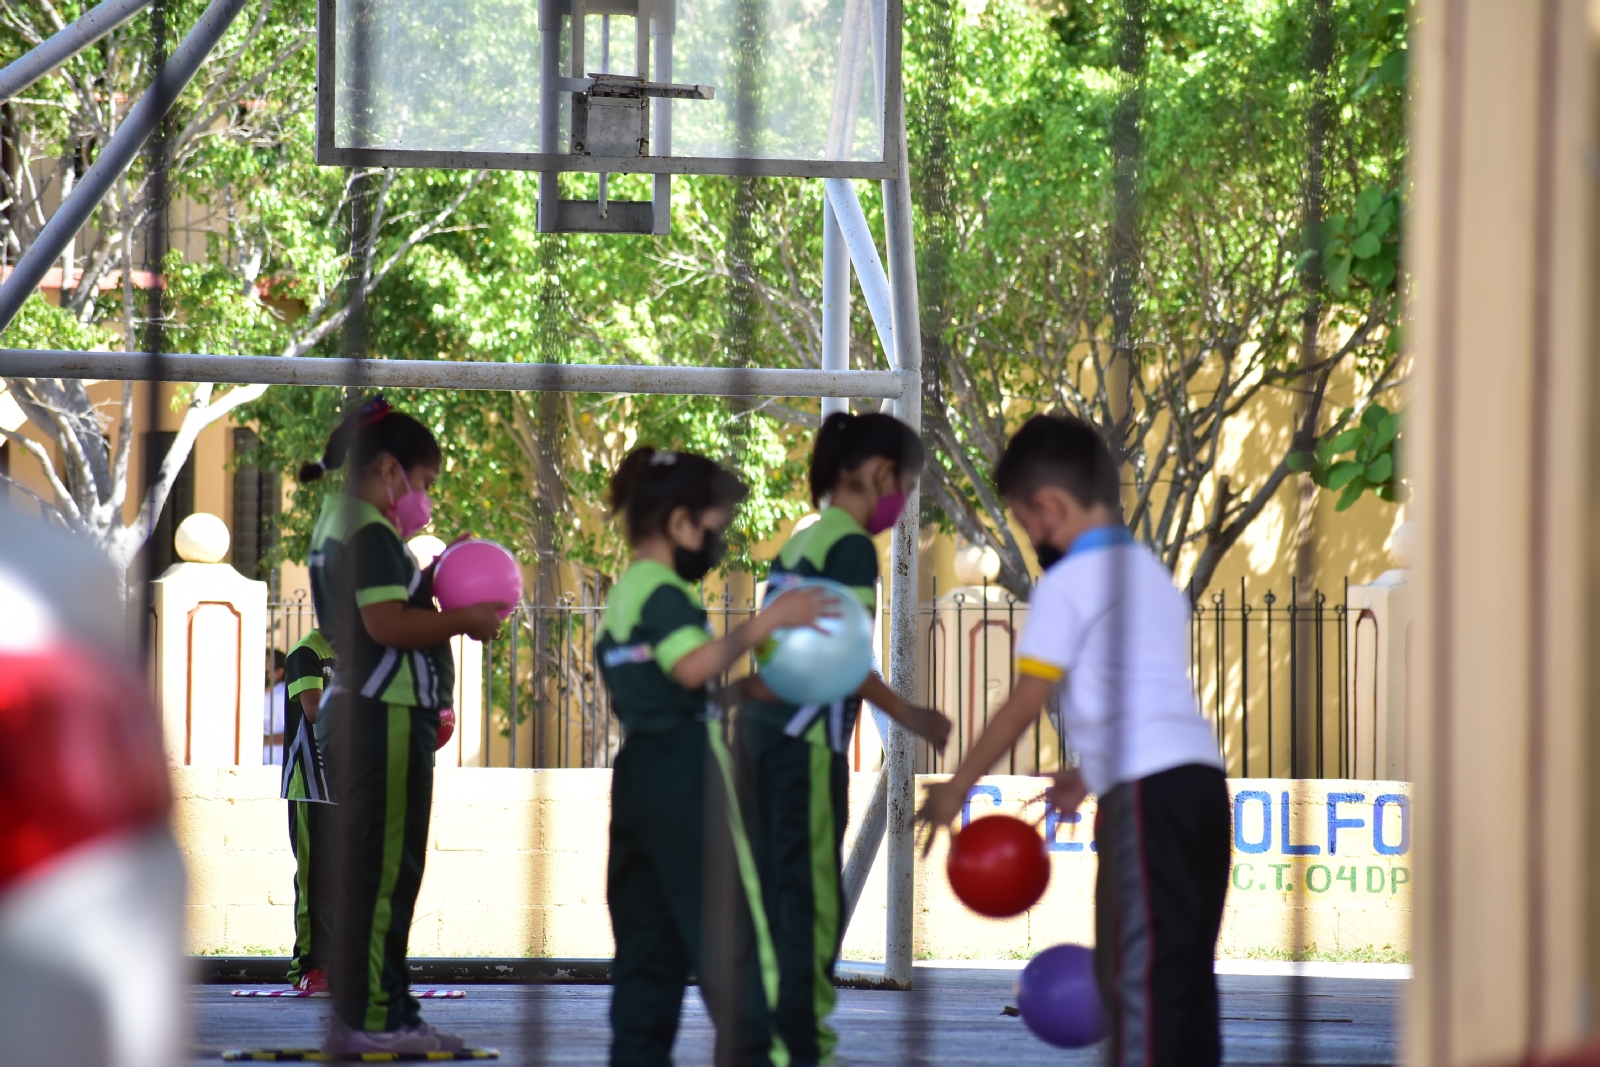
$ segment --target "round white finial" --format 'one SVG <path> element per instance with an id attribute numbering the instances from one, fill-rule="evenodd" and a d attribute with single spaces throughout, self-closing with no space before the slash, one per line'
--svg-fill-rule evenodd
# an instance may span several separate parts
<path id="1" fill-rule="evenodd" d="M 997 553 L 988 546 L 969 544 L 958 550 L 954 560 L 954 571 L 959 582 L 966 585 L 980 585 L 997 577 L 1000 571 L 1000 560 Z"/>
<path id="2" fill-rule="evenodd" d="M 426 568 L 446 549 L 446 543 L 441 539 L 428 533 L 414 537 L 406 544 L 419 568 Z"/>
<path id="3" fill-rule="evenodd" d="M 196 563 L 218 563 L 224 560 L 228 554 L 231 542 L 229 530 L 223 520 L 214 515 L 206 513 L 194 513 L 183 520 L 178 527 L 174 539 L 175 549 L 181 560 Z"/>

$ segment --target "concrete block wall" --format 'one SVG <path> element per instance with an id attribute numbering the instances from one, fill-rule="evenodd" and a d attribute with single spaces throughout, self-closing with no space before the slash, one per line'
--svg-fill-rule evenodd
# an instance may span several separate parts
<path id="1" fill-rule="evenodd" d="M 605 890 L 610 775 L 604 770 L 438 769 L 428 860 L 411 936 L 411 952 L 421 956 L 508 956 L 609 957 L 613 950 Z M 1222 955 L 1256 955 L 1314 948 L 1321 953 L 1408 953 L 1411 898 L 1407 784 L 1392 782 L 1237 780 L 1230 783 L 1235 809 L 1233 882 L 1219 950 Z M 193 952 L 287 954 L 292 936 L 292 862 L 276 767 L 177 767 L 175 826 L 190 867 L 189 938 Z M 917 953 L 926 958 L 1023 958 L 1060 941 L 1093 943 L 1093 802 L 1074 823 L 1050 824 L 1052 881 L 1041 904 L 1014 920 L 990 920 L 971 913 L 954 898 L 944 874 L 944 838 L 918 872 Z M 885 860 L 880 853 L 843 946 L 848 959 L 883 957 Z M 984 779 L 969 804 L 969 818 L 1000 811 L 1040 816 L 1025 805 L 1042 791 L 1039 778 L 996 776 Z M 874 774 L 852 775 L 847 850 L 871 795 Z M 1287 834 L 1281 822 L 1286 802 L 1291 816 Z"/>

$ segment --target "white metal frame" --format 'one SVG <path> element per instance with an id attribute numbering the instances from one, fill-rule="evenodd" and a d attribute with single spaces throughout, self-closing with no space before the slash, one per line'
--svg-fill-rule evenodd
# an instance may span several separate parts
<path id="1" fill-rule="evenodd" d="M 336 69 L 335 34 L 337 0 L 318 0 L 318 81 L 323 90 L 318 96 L 316 158 L 323 165 L 398 168 L 476 169 L 558 172 L 689 174 L 889 180 L 899 176 L 904 158 L 904 130 L 884 118 L 883 158 L 879 161 L 698 157 L 675 157 L 668 154 L 620 157 L 583 156 L 547 151 L 534 153 L 362 148 L 337 145 L 334 140 Z M 900 97 L 901 69 L 902 0 L 885 0 L 885 65 L 881 99 L 891 101 Z M 657 37 L 656 80 L 671 80 L 670 62 L 664 68 L 659 50 L 670 47 L 670 33 Z M 657 125 L 653 131 L 653 150 L 670 154 L 670 134 Z M 541 34 L 540 61 L 546 62 L 556 34 Z M 551 133 L 550 118 L 542 111 L 541 127 L 546 139 Z M 666 109 L 656 108 L 652 122 Z"/>
<path id="2" fill-rule="evenodd" d="M 921 343 L 903 96 L 900 90 L 900 1 L 884 0 L 886 16 L 880 29 L 887 48 L 884 81 L 876 87 L 883 103 L 885 159 L 876 164 L 648 157 L 609 159 L 552 154 L 439 153 L 336 149 L 331 142 L 332 99 L 328 92 L 319 96 L 318 160 L 324 164 L 656 173 L 658 202 L 669 174 L 687 172 L 825 178 L 822 370 L 303 358 L 0 349 L 0 376 L 395 387 L 822 397 L 824 413 L 846 409 L 849 398 L 884 400 L 911 426 L 921 425 Z M 214 0 L 81 181 L 0 288 L 1 331 L 136 153 L 246 1 Z M 914 922 L 914 738 L 898 724 L 890 724 L 883 771 L 845 871 L 846 907 L 852 911 L 884 835 L 889 843 L 885 982 L 910 989 Z M 919 496 L 913 490 L 892 539 L 887 682 L 910 700 L 916 690 Z M 849 370 L 849 281 L 852 271 L 859 280 L 890 370 Z M 52 37 L 46 56 L 58 63 L 102 34 L 110 17 L 125 17 L 137 7 L 127 0 Z M 880 179 L 886 219 L 887 271 L 872 238 L 850 177 Z M 841 155 L 853 136 L 852 85 L 841 83 L 837 88 L 829 151 Z M 335 0 L 319 0 L 319 35 L 325 44 Z M 332 49 L 319 53 L 321 85 L 333 85 Z M 24 57 L 0 74 L 24 78 L 40 59 Z M 657 128 L 661 146 L 670 150 L 670 128 Z M 846 0 L 856 10 L 872 0 Z"/>

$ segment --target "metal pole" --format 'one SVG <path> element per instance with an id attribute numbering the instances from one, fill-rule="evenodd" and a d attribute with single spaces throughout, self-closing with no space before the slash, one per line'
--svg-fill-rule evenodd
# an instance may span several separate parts
<path id="1" fill-rule="evenodd" d="M 652 6 L 651 22 L 654 39 L 654 64 L 653 79 L 658 82 L 671 83 L 673 67 L 672 45 L 676 20 L 676 0 L 655 0 Z M 651 101 L 652 140 L 651 153 L 658 156 L 670 156 L 672 149 L 672 101 L 669 97 Z M 654 178 L 652 199 L 653 207 L 653 233 L 663 235 L 670 231 L 671 174 L 657 174 Z"/>
<path id="2" fill-rule="evenodd" d="M 848 251 L 860 286 L 887 358 L 892 365 L 896 365 L 892 304 L 893 300 L 888 279 L 853 184 L 847 179 L 824 179 L 826 197 L 825 210 L 831 210 L 840 235 Z"/>
<path id="3" fill-rule="evenodd" d="M 849 370 L 850 258 L 831 198 L 825 194 L 823 205 L 822 349 L 821 367 L 825 370 Z M 824 418 L 835 412 L 848 412 L 849 398 L 837 397 L 823 397 L 820 409 Z"/>
<path id="4" fill-rule="evenodd" d="M 896 93 L 886 109 L 886 128 L 899 131 L 900 157 L 899 177 L 883 182 L 895 349 L 892 357 L 903 383 L 896 414 L 914 428 L 921 430 L 921 343 L 908 156 L 905 147 L 903 99 Z M 888 737 L 885 769 L 889 775 L 887 825 L 889 855 L 885 979 L 888 984 L 909 990 L 912 982 L 915 862 L 915 747 L 913 735 L 895 722 Z M 917 684 L 917 614 L 919 587 L 919 491 L 913 487 L 894 535 L 891 568 L 889 684 L 905 699 L 915 700 Z"/>
<path id="5" fill-rule="evenodd" d="M 885 831 L 889 777 L 887 773 L 879 772 L 872 799 L 863 818 L 843 871 L 842 884 L 844 903 L 842 927 L 848 928 L 883 839 Z"/>
<path id="6" fill-rule="evenodd" d="M 540 0 L 538 11 L 541 43 L 540 114 L 541 132 L 540 151 L 545 154 L 553 154 L 559 151 L 560 96 L 555 84 L 560 74 L 560 36 L 562 17 L 559 4 L 554 0 Z M 559 172 L 542 170 L 539 175 L 537 219 L 537 230 L 543 233 L 554 232 L 559 209 Z"/>
<path id="7" fill-rule="evenodd" d="M 0 101 L 9 100 L 84 49 L 100 39 L 147 6 L 152 0 L 105 0 L 0 71 Z"/>
<path id="8" fill-rule="evenodd" d="M 130 164 L 248 0 L 214 0 L 129 113 L 69 198 L 63 202 L 0 288 L 0 332 L 9 326 L 22 306 L 119 177 Z"/>
<path id="9" fill-rule="evenodd" d="M 363 360 L 286 357 L 163 354 L 159 369 L 151 368 L 148 353 L 0 349 L 0 376 L 333 386 L 356 385 L 372 388 L 435 388 L 483 390 L 676 394 L 772 397 L 846 396 L 894 399 L 901 393 L 901 376 L 895 371 L 827 371 L 808 369 L 742 368 L 690 366 L 511 363 L 437 360 Z"/>

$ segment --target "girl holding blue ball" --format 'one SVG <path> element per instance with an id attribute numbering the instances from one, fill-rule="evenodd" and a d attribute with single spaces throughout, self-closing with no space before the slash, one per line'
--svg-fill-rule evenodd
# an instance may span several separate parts
<path id="1" fill-rule="evenodd" d="M 654 1065 L 669 1063 L 685 987 L 691 971 L 697 975 L 704 1000 L 717 1029 L 715 1063 L 724 1067 L 787 1062 L 773 1038 L 769 1014 L 778 990 L 776 963 L 739 806 L 733 797 L 733 769 L 722 727 L 711 705 L 711 683 L 778 629 L 810 626 L 837 613 L 836 597 L 822 590 L 795 590 L 720 638 L 712 638 L 696 585 L 723 559 L 726 531 L 748 490 L 736 476 L 704 456 L 642 447 L 627 455 L 611 480 L 611 510 L 623 523 L 633 561 L 610 591 L 594 651 L 625 734 L 613 768 L 607 893 L 614 934 L 611 1064 Z"/>
<path id="2" fill-rule="evenodd" d="M 848 763 L 845 754 L 863 698 L 942 751 L 952 725 L 943 714 L 903 700 L 873 671 L 853 696 L 829 705 L 793 705 L 780 700 L 755 677 L 743 680 L 735 734 L 743 766 L 751 778 L 746 812 L 781 974 L 775 1025 L 797 1067 L 831 1062 L 836 1035 L 826 1021 L 834 1006 L 833 973 L 842 938 L 841 852 L 848 811 Z M 872 537 L 895 527 L 924 465 L 924 446 L 910 426 L 887 414 L 835 412 L 824 421 L 815 441 L 810 469 L 810 491 L 819 518 L 793 534 L 772 562 L 767 597 L 781 594 L 808 578 L 826 578 L 850 589 L 871 617 L 876 607 L 879 561 Z"/>

